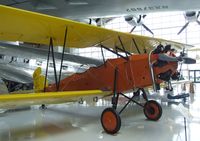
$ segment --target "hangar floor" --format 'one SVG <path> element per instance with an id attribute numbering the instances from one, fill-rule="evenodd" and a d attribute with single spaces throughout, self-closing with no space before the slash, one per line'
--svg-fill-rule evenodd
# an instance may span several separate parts
<path id="1" fill-rule="evenodd" d="M 198 88 L 200 85 L 196 85 L 196 94 L 190 94 L 190 98 L 184 104 L 182 100 L 176 101 L 170 101 L 160 100 L 163 108 L 163 114 L 160 120 L 156 122 L 146 120 L 142 109 L 136 105 L 130 105 L 124 112 L 121 116 L 122 120 L 122 124 L 121 129 L 118 134 L 114 135 L 110 135 L 106 134 L 103 130 L 99 119 L 102 111 L 109 106 L 109 102 L 100 102 L 95 106 L 86 105 L 75 104 L 48 105 L 48 109 L 42 111 L 36 106 L 29 109 L 24 110 L 16 111 L 11 110 L 0 114 L 0 141 L 25 141 L 29 140 L 36 141 L 64 141 L 69 140 L 77 141 L 81 140 L 88 141 L 100 140 L 107 141 L 119 141 L 123 140 L 130 141 L 136 140 L 145 141 L 153 140 L 162 141 L 185 141 L 187 136 L 187 141 L 199 141 L 200 137 L 199 130 L 200 132 L 200 88 Z M 178 92 L 178 89 L 175 89 L 175 92 Z M 184 105 L 177 105 L 180 103 Z M 189 108 L 189 115 L 187 108 Z M 184 116 L 186 117 L 184 121 Z M 186 124 L 183 122 L 186 121 Z"/>

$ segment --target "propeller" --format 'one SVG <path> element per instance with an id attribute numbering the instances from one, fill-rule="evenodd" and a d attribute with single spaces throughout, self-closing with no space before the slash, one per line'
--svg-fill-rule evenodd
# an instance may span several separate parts
<path id="1" fill-rule="evenodd" d="M 127 16 L 125 17 L 125 21 L 129 23 L 128 24 L 132 25 L 133 27 L 130 31 L 131 34 L 137 26 L 141 26 L 145 28 L 145 30 L 146 30 L 152 34 L 155 34 L 143 23 L 143 19 L 147 16 L 145 15 L 139 15 L 138 17 L 134 16 Z"/>
<path id="2" fill-rule="evenodd" d="M 188 26 L 190 22 L 197 22 L 198 24 L 199 25 L 200 25 L 200 21 L 198 21 L 199 15 L 200 17 L 200 10 L 198 13 L 195 11 L 189 11 L 185 12 L 185 16 L 184 14 L 185 19 L 187 22 L 180 30 L 177 34 L 178 35 Z"/>
<path id="3" fill-rule="evenodd" d="M 158 56 L 159 58 L 159 60 L 170 62 L 181 62 L 181 64 L 180 71 L 183 63 L 186 64 L 195 64 L 196 62 L 196 60 L 192 58 L 188 57 L 187 58 L 187 54 L 183 52 L 186 50 L 184 48 L 183 50 L 178 57 L 169 56 L 162 53 L 167 53 L 170 51 L 170 52 L 174 52 L 174 49 L 171 49 L 171 45 L 166 45 L 164 48 L 162 45 L 158 45 L 156 49 L 155 49 L 153 53 L 156 54 L 159 54 Z M 161 53 L 160 55 L 159 53 Z"/>
<path id="4" fill-rule="evenodd" d="M 195 64 L 196 62 L 196 60 L 192 58 L 186 56 L 188 55 L 185 53 L 185 49 L 184 47 L 182 52 L 180 52 L 180 57 L 179 55 L 178 60 L 185 64 Z M 181 65 L 182 67 L 182 64 Z"/>
<path id="5" fill-rule="evenodd" d="M 185 48 L 183 48 L 183 50 L 177 58 L 174 53 L 175 49 L 172 49 L 170 44 L 166 45 L 165 47 L 161 44 L 159 44 L 153 52 L 153 54 L 157 54 L 158 56 L 158 60 L 154 65 L 154 66 L 161 67 L 167 64 L 167 62 L 180 62 L 180 67 L 179 72 L 177 69 L 172 75 L 172 70 L 169 70 L 163 73 L 160 73 L 158 76 L 158 78 L 167 82 L 168 82 L 168 84 L 167 88 L 172 90 L 171 83 L 171 79 L 174 80 L 179 80 L 181 78 L 181 74 L 180 73 L 182 69 L 182 64 L 195 64 L 196 62 L 196 60 L 192 58 L 189 57 L 188 58 L 186 53 L 183 52 L 185 52 Z M 166 55 L 167 54 L 169 55 Z"/>
<path id="6" fill-rule="evenodd" d="M 180 62 L 180 66 L 179 71 L 176 72 L 171 76 L 172 80 L 178 80 L 179 81 L 182 77 L 181 73 L 182 71 L 182 65 L 185 64 L 195 64 L 196 62 L 196 60 L 192 58 L 186 56 L 188 55 L 185 53 L 184 54 L 185 49 L 184 47 L 182 52 L 180 52 L 180 56 L 178 58 L 177 56 L 177 60 Z M 171 83 L 170 80 L 169 83 Z"/>

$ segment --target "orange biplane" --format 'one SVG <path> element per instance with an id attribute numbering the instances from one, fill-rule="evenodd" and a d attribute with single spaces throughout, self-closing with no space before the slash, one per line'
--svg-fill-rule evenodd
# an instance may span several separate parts
<path id="1" fill-rule="evenodd" d="M 30 94 L 4 95 L 0 96 L 0 107 L 7 107 L 11 106 L 24 105 L 54 103 L 58 103 L 78 100 L 81 97 L 90 96 L 94 97 L 98 95 L 103 96 L 112 95 L 112 108 L 107 108 L 102 112 L 101 121 L 104 130 L 108 133 L 113 134 L 119 131 L 121 124 L 120 115 L 130 102 L 134 102 L 143 108 L 146 117 L 151 120 L 158 120 L 162 114 L 162 109 L 158 102 L 148 99 L 143 87 L 145 87 L 153 85 L 155 90 L 159 88 L 159 84 L 164 81 L 168 81 L 172 78 L 174 79 L 178 78 L 178 74 L 177 69 L 178 65 L 178 61 L 182 61 L 184 58 L 175 56 L 169 44 L 175 48 L 181 49 L 187 45 L 179 43 L 156 38 L 147 37 L 114 31 L 80 23 L 69 20 L 17 9 L 4 6 L 0 6 L 0 15 L 1 19 L 0 26 L 0 40 L 29 42 L 49 45 L 49 52 L 47 60 L 46 77 L 40 75 L 42 70 L 35 71 L 34 76 L 35 93 Z M 104 62 L 101 66 L 93 67 L 82 73 L 76 73 L 62 80 L 61 79 L 63 57 L 61 61 L 61 67 L 59 72 L 59 78 L 57 78 L 53 48 L 58 45 L 63 46 L 63 56 L 65 47 L 81 48 L 94 46 L 102 48 L 102 54 Z M 47 85 L 47 76 L 49 60 L 51 52 L 52 54 L 53 62 L 55 73 L 55 84 Z M 116 110 L 119 96 L 123 96 L 129 100 L 124 106 L 119 113 Z M 119 56 L 119 58 L 105 60 L 103 49 L 110 51 Z M 134 100 L 135 96 L 141 94 L 146 101 L 145 105 Z M 133 96 L 129 97 L 123 93 L 132 90 L 134 90 Z M 166 45 L 165 49 L 162 45 Z"/>
<path id="2" fill-rule="evenodd" d="M 120 128 L 121 123 L 120 118 L 116 110 L 118 102 L 118 99 L 120 95 L 125 97 L 130 100 L 127 104 L 131 102 L 131 101 L 143 107 L 144 109 L 144 113 L 147 118 L 151 120 L 157 120 L 161 117 L 162 113 L 162 109 L 160 105 L 156 101 L 152 100 L 148 100 L 147 96 L 143 88 L 149 86 L 154 85 L 158 87 L 161 82 L 165 81 L 169 81 L 171 77 L 178 78 L 177 74 L 178 60 L 173 55 L 168 57 L 174 57 L 174 60 L 162 63 L 158 55 L 164 54 L 162 52 L 150 55 L 147 54 L 131 55 L 127 57 L 123 57 L 114 59 L 109 59 L 102 65 L 98 67 L 93 67 L 82 73 L 77 73 L 66 78 L 60 81 L 59 89 L 56 84 L 50 85 L 46 88 L 46 91 L 64 91 L 87 90 L 99 89 L 101 90 L 112 91 L 113 96 L 112 99 L 113 108 L 107 108 L 103 111 L 102 115 L 101 120 L 102 125 L 105 131 L 112 134 L 117 132 Z M 142 92 L 143 96 L 146 102 L 145 106 L 133 100 L 134 96 L 138 95 Z M 133 97 L 129 97 L 122 93 L 131 90 L 138 90 L 134 93 Z M 150 71 L 152 66 L 153 72 Z M 153 63 L 153 66 L 149 65 Z M 123 112 L 121 110 L 119 113 Z M 154 81 L 151 80 L 154 79 Z"/>

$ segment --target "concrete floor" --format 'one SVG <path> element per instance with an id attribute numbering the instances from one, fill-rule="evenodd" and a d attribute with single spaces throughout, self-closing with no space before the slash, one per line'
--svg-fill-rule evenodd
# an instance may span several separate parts
<path id="1" fill-rule="evenodd" d="M 25 141 L 29 140 L 36 141 L 64 141 L 69 140 L 78 141 L 82 140 L 87 141 L 94 141 L 98 140 L 109 141 L 123 141 L 121 140 L 131 141 L 135 140 L 144 141 L 154 140 L 159 141 L 186 141 L 184 118 L 185 115 L 187 137 L 187 141 L 199 141 L 200 137 L 200 90 L 199 85 L 197 85 L 195 94 L 191 94 L 187 102 L 182 105 L 182 100 L 166 102 L 162 95 L 160 96 L 158 101 L 162 104 L 163 114 L 160 120 L 156 122 L 147 120 L 146 119 L 143 113 L 143 109 L 136 105 L 131 105 L 121 114 L 122 124 L 121 129 L 117 135 L 108 135 L 103 130 L 100 121 L 100 117 L 103 110 L 111 104 L 101 101 L 95 105 L 97 106 L 83 104 L 81 105 L 77 103 L 71 104 L 49 105 L 47 109 L 43 111 L 37 108 L 39 106 L 34 106 L 29 109 L 18 111 L 8 111 L 0 114 L 0 141 Z M 178 92 L 177 87 L 174 92 Z"/>

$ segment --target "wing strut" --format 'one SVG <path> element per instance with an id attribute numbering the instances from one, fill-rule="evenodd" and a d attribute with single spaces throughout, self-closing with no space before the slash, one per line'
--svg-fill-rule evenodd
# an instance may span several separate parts
<path id="1" fill-rule="evenodd" d="M 44 93 L 46 90 L 47 79 L 48 67 L 49 63 L 50 51 L 50 44 L 51 42 L 49 44 L 48 56 L 47 59 L 46 71 L 45 76 L 44 89 Z M 49 40 L 51 41 L 51 39 Z"/>
<path id="2" fill-rule="evenodd" d="M 138 47 L 134 38 L 132 38 L 132 40 L 139 54 L 141 54 L 141 53 Z"/>
<path id="3" fill-rule="evenodd" d="M 127 61 L 128 61 L 128 58 L 120 54 L 116 51 L 110 49 L 102 45 L 102 49 L 103 48 L 121 57 Z"/>
<path id="4" fill-rule="evenodd" d="M 102 45 L 101 46 L 101 51 L 103 59 L 104 65 L 106 61 L 105 62 L 105 58 Z"/>
<path id="5" fill-rule="evenodd" d="M 62 69 L 63 62 L 65 49 L 66 45 L 67 33 L 68 29 L 66 25 L 66 28 L 65 33 L 63 46 L 62 55 L 60 67 L 59 78 L 57 88 L 57 92 L 59 90 L 61 77 Z"/>
<path id="6" fill-rule="evenodd" d="M 62 53 L 60 65 L 59 76 L 59 78 L 57 78 L 57 74 L 55 60 L 54 53 L 53 44 L 53 40 L 51 36 L 50 38 L 49 49 L 48 53 L 47 64 L 46 68 L 45 81 L 45 85 L 43 85 L 46 86 L 47 81 L 47 77 L 49 64 L 50 52 L 52 55 L 53 64 L 54 70 L 55 82 L 57 91 L 59 91 L 60 82 L 61 78 L 62 68 L 64 56 L 65 49 L 66 45 L 67 33 L 68 29 L 66 25 L 66 27 L 64 36 L 64 40 Z M 44 86 L 44 91 L 44 92 L 46 91 L 45 88 Z"/>
<path id="7" fill-rule="evenodd" d="M 121 57 L 127 61 L 128 61 L 129 57 L 130 54 L 131 56 L 131 53 L 125 50 L 125 48 L 123 44 L 120 36 L 118 36 L 119 41 L 121 45 L 121 48 L 117 46 L 115 46 L 115 51 L 110 49 L 105 46 L 101 45 L 101 50 L 103 58 L 104 64 L 105 62 L 105 60 L 103 52 L 103 48 L 115 54 L 116 54 L 116 55 Z M 126 54 L 124 55 L 126 56 L 124 56 L 117 52 L 120 51 Z M 138 48 L 137 49 L 139 52 Z"/>
<path id="8" fill-rule="evenodd" d="M 125 52 L 127 59 L 128 57 L 128 53 L 130 56 L 130 53 L 125 50 L 124 46 L 120 37 L 119 35 L 118 38 L 123 49 L 124 54 Z M 116 47 L 116 49 L 120 49 L 121 48 Z M 121 51 L 122 51 L 122 50 L 121 50 Z"/>
<path id="9" fill-rule="evenodd" d="M 52 53 L 53 62 L 54 72 L 55 77 L 56 85 L 58 84 L 57 81 L 57 76 L 56 71 L 55 60 L 53 46 L 53 40 L 51 36 L 50 38 L 49 47 L 47 60 L 46 71 L 45 77 L 44 88 L 44 93 L 46 90 L 45 85 L 46 87 L 47 79 L 48 69 L 49 65 L 50 53 Z"/>
<path id="10" fill-rule="evenodd" d="M 58 82 L 57 78 L 56 67 L 55 61 L 54 52 L 53 41 L 51 37 L 51 45 L 50 43 L 51 48 L 52 52 L 51 50 L 52 54 L 52 57 L 54 70 L 54 75 L 56 84 L 58 87 Z"/>

